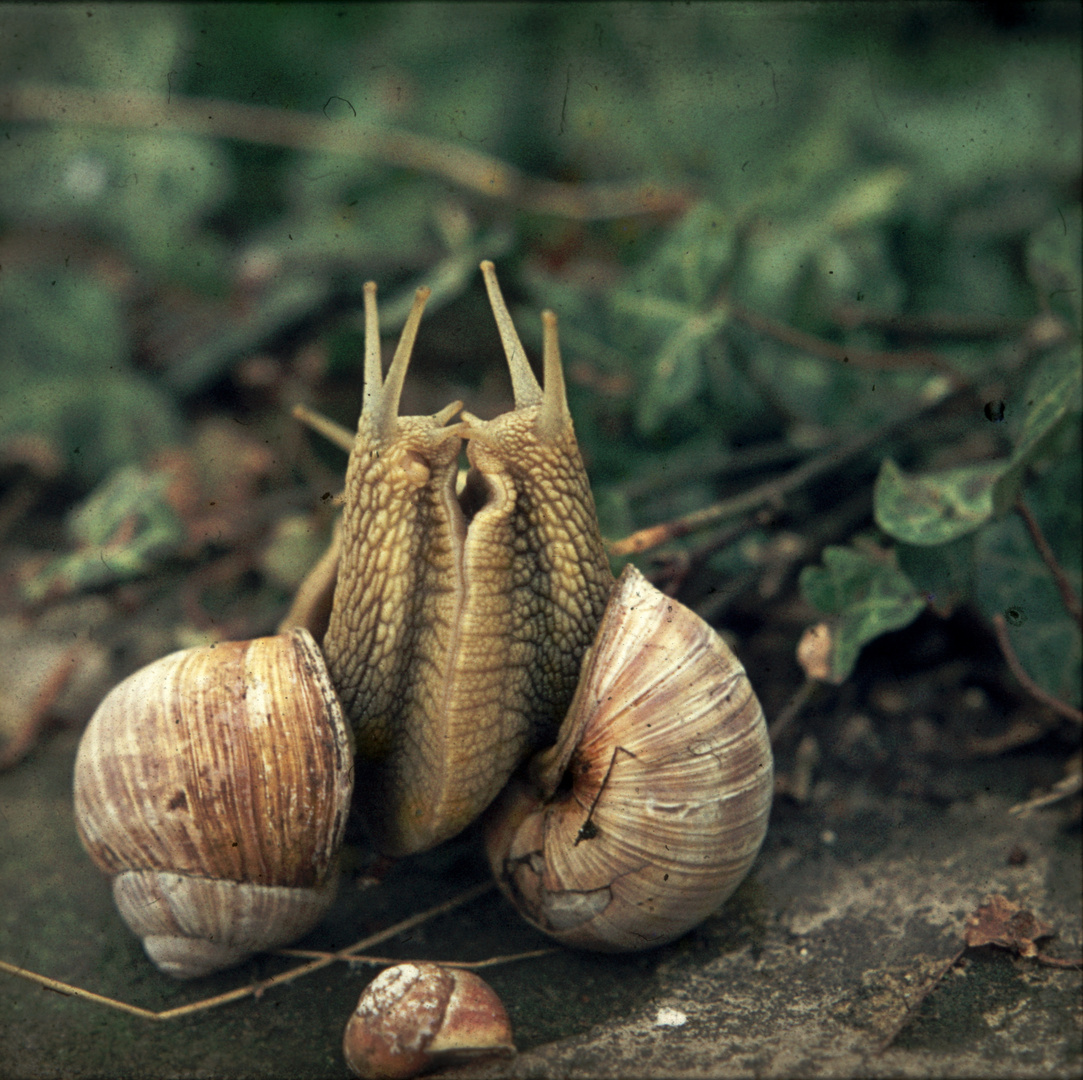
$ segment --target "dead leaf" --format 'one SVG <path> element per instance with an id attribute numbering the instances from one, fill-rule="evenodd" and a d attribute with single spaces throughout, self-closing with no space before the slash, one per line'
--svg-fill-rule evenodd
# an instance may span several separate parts
<path id="1" fill-rule="evenodd" d="M 997 893 L 967 917 L 964 935 L 967 946 L 971 947 L 992 944 L 1011 949 L 1026 957 L 1034 957 L 1039 953 L 1034 942 L 1038 939 L 1052 936 L 1054 932 L 1051 926 L 1042 922 L 1030 911 L 1020 907 Z"/>

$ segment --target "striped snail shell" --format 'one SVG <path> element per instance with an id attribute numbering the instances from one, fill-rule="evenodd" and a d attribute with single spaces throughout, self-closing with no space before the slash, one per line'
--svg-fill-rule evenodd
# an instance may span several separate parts
<path id="1" fill-rule="evenodd" d="M 674 940 L 716 910 L 746 876 L 765 836 L 772 795 L 772 759 L 763 713 L 740 663 L 719 635 L 693 612 L 650 585 L 634 567 L 627 566 L 611 596 L 556 745 L 533 759 L 527 780 L 513 781 L 493 807 L 487 820 L 487 851 L 498 885 L 526 919 L 564 944 L 604 951 L 640 950 Z"/>
<path id="2" fill-rule="evenodd" d="M 239 963 L 252 954 L 296 939 L 313 927 L 333 901 L 337 878 L 337 855 L 351 798 L 353 771 L 351 737 L 317 645 L 305 629 L 277 636 L 189 649 L 166 656 L 129 676 L 107 695 L 91 718 L 78 749 L 74 779 L 76 822 L 81 839 L 95 864 L 113 878 L 113 894 L 121 914 L 157 967 L 176 977 L 191 978 Z"/>

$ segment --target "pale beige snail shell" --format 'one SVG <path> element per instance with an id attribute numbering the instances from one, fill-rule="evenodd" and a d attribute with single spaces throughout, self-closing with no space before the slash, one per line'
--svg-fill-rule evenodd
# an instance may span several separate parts
<path id="1" fill-rule="evenodd" d="M 473 972 L 426 962 L 406 962 L 386 969 L 365 988 L 344 1032 L 343 1054 L 353 1074 L 366 1080 L 403 1080 L 440 1066 L 479 1057 L 514 1053 L 511 1025 L 504 1006 L 490 986 Z"/>
<path id="2" fill-rule="evenodd" d="M 155 964 L 174 977 L 191 978 L 237 964 L 254 953 L 289 943 L 313 927 L 333 901 L 337 880 L 337 855 L 350 803 L 353 773 L 351 736 L 312 635 L 301 629 L 273 637 L 188 649 L 160 659 L 125 679 L 107 695 L 90 721 L 80 744 L 73 777 L 78 833 L 95 864 L 112 877 L 116 906 Z"/>
<path id="3" fill-rule="evenodd" d="M 634 567 L 627 566 L 613 592 L 556 746 L 536 756 L 527 779 L 512 782 L 489 812 L 486 847 L 499 886 L 529 921 L 564 944 L 605 951 L 647 949 L 675 939 L 713 913 L 745 877 L 765 837 L 773 789 L 772 757 L 763 714 L 742 666 L 722 639 L 702 619 L 649 584 Z"/>

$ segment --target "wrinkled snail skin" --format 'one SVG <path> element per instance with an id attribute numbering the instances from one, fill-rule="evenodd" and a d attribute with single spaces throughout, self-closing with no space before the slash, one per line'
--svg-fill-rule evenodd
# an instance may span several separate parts
<path id="1" fill-rule="evenodd" d="M 762 711 L 740 663 L 722 640 L 698 615 L 656 590 L 630 565 L 620 578 L 588 657 L 558 743 L 532 761 L 529 780 L 517 779 L 503 793 L 488 815 L 486 844 L 494 874 L 503 892 L 529 921 L 564 944 L 604 951 L 635 950 L 663 944 L 681 935 L 715 911 L 745 877 L 765 836 L 773 789 L 772 758 Z"/>
<path id="2" fill-rule="evenodd" d="M 366 358 L 364 404 L 347 473 L 338 576 L 323 651 L 358 740 L 358 794 L 372 838 L 386 854 L 400 856 L 426 849 L 460 832 L 483 811 L 529 754 L 552 741 L 575 688 L 581 657 L 592 639 L 612 584 L 589 486 L 568 412 L 553 316 L 545 316 L 544 392 L 533 376 L 496 284 L 491 264 L 482 265 L 511 370 L 516 408 L 488 422 L 464 412 L 462 422 L 444 426 L 461 405 L 456 402 L 432 417 L 398 417 L 399 396 L 426 293 L 419 294 L 386 378 L 381 379 L 374 293 L 366 292 Z M 464 439 L 471 468 L 461 495 L 456 493 L 457 459 Z"/>
<path id="3" fill-rule="evenodd" d="M 79 836 L 95 864 L 113 878 L 114 896 L 123 917 L 161 970 L 185 979 L 239 963 L 253 953 L 291 942 L 314 926 L 333 901 L 337 877 L 337 858 L 351 798 L 353 763 L 351 736 L 315 642 L 305 630 L 296 630 L 280 636 L 185 650 L 160 659 L 125 679 L 107 695 L 89 722 L 79 746 L 74 773 L 75 814 Z"/>

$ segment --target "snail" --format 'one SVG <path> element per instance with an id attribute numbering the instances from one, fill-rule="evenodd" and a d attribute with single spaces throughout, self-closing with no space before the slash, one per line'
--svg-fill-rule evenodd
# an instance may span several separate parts
<path id="1" fill-rule="evenodd" d="M 312 929 L 333 901 L 337 879 L 336 859 L 349 809 L 353 777 L 351 736 L 314 639 L 305 629 L 278 636 L 183 650 L 151 663 L 113 688 L 99 706 L 80 740 L 75 767 L 74 802 L 78 832 L 95 865 L 113 877 L 113 896 L 121 914 L 158 968 L 179 978 L 191 978 L 239 963 L 253 953 L 288 943 Z"/>
<path id="2" fill-rule="evenodd" d="M 133 675 L 107 696 L 88 725 L 75 767 L 77 827 L 95 862 L 113 876 L 116 899 L 139 892 L 121 911 L 159 967 L 181 977 L 202 973 L 304 933 L 328 902 L 351 778 L 367 829 L 381 852 L 394 857 L 425 850 L 455 835 L 488 810 L 487 851 L 501 889 L 533 924 L 571 945 L 612 950 L 650 947 L 678 936 L 714 910 L 745 876 L 766 832 L 773 769 L 763 716 L 741 665 L 716 633 L 688 609 L 659 592 L 630 566 L 614 584 L 567 404 L 554 314 L 543 312 L 543 387 L 533 375 L 489 262 L 481 267 L 511 373 L 515 408 L 483 421 L 454 402 L 430 417 L 400 417 L 399 399 L 428 291 L 419 288 L 386 376 L 382 374 L 375 285 L 365 286 L 364 400 L 346 475 L 343 512 L 331 547 L 299 591 L 277 637 L 166 658 Z M 222 675 L 229 709 L 254 697 L 254 714 L 212 728 L 213 662 L 285 639 L 303 655 L 303 671 L 242 688 L 251 673 Z M 278 890 L 311 887 L 320 898 L 305 914 L 255 930 L 247 884 Z M 284 730 L 264 689 L 275 685 L 316 708 L 317 718 L 295 717 L 301 734 Z M 231 747 L 249 728 L 257 739 L 273 731 L 278 757 Z M 151 926 L 131 908 L 147 907 L 148 884 L 168 926 Z M 193 880 L 205 881 L 199 917 L 182 916 Z M 296 849 L 311 845 L 305 875 L 298 875 Z M 457 466 L 464 443 L 470 470 L 460 485 Z M 192 691 L 182 676 L 204 663 Z M 284 786 L 277 802 L 264 789 Z"/>
<path id="3" fill-rule="evenodd" d="M 629 564 L 616 584 L 557 743 L 531 761 L 528 780 L 515 779 L 488 814 L 486 844 L 492 869 L 502 891 L 531 923 L 565 944 L 605 951 L 633 950 L 663 944 L 683 934 L 716 910 L 745 877 L 763 841 L 773 785 L 771 755 L 761 710 L 741 665 L 720 637 L 692 611 L 656 590 Z"/>
<path id="4" fill-rule="evenodd" d="M 511 1026 L 505 1008 L 491 987 L 475 973 L 427 962 L 407 962 L 384 969 L 365 989 L 347 1023 L 343 1040 L 343 1054 L 352 1073 L 364 1080 L 401 1080 L 443 1065 L 483 1056 L 514 1054 Z"/>

